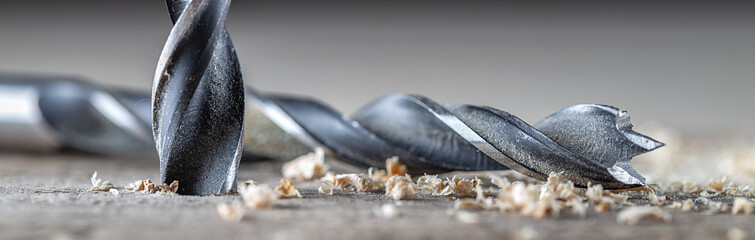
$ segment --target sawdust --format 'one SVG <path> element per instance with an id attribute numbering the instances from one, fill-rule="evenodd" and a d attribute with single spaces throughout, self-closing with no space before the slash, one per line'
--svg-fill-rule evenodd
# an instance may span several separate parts
<path id="1" fill-rule="evenodd" d="M 478 185 L 482 184 L 479 178 L 476 177 L 472 179 L 465 178 L 455 175 L 452 177 L 444 180 L 435 175 L 429 175 L 425 174 L 417 179 L 417 187 L 420 193 L 423 193 L 440 196 L 456 195 L 457 196 L 472 195 L 476 193 L 475 190 Z"/>
<path id="2" fill-rule="evenodd" d="M 334 173 L 329 171 L 322 177 L 319 180 L 322 182 L 328 181 L 332 183 L 335 182 L 335 175 Z"/>
<path id="3" fill-rule="evenodd" d="M 617 218 L 617 223 L 625 225 L 634 225 L 644 219 L 649 219 L 664 223 L 667 223 L 671 221 L 672 217 L 669 213 L 664 211 L 660 208 L 656 207 L 644 206 L 637 206 L 635 207 L 629 207 L 624 209 L 618 213 Z"/>
<path id="4" fill-rule="evenodd" d="M 745 198 L 735 198 L 733 202 L 732 210 L 732 214 L 737 214 L 750 215 L 753 211 L 753 202 L 752 202 Z"/>
<path id="5" fill-rule="evenodd" d="M 325 195 L 333 195 L 334 189 L 334 183 L 331 181 L 327 180 L 321 182 L 321 186 L 318 187 L 318 192 Z"/>
<path id="6" fill-rule="evenodd" d="M 278 186 L 274 189 L 276 193 L 277 193 L 279 198 L 302 198 L 301 194 L 290 181 L 284 178 L 280 180 L 280 185 Z"/>
<path id="7" fill-rule="evenodd" d="M 239 186 L 239 193 L 244 201 L 247 207 L 254 209 L 265 208 L 272 207 L 278 198 L 278 193 L 266 185 L 257 184 L 255 181 L 249 180 Z"/>
<path id="8" fill-rule="evenodd" d="M 372 179 L 374 183 L 374 189 L 384 189 L 389 179 L 395 176 L 402 176 L 408 173 L 407 166 L 400 163 L 398 157 L 395 156 L 390 158 L 386 159 L 386 170 L 380 170 L 370 167 L 368 170 L 368 177 Z"/>
<path id="9" fill-rule="evenodd" d="M 92 186 L 89 190 L 90 191 L 108 191 L 116 187 L 109 181 L 104 181 L 101 179 L 97 178 L 98 172 L 97 174 L 96 170 L 90 179 Z"/>
<path id="10" fill-rule="evenodd" d="M 386 190 L 385 194 L 395 200 L 402 200 L 410 198 L 416 196 L 417 188 L 409 175 L 407 174 L 402 176 L 398 175 L 393 176 L 387 181 L 386 186 Z"/>
<path id="11" fill-rule="evenodd" d="M 434 195 L 449 195 L 452 193 L 450 188 L 447 188 L 447 182 L 435 175 L 426 175 L 419 177 L 416 184 L 420 192 L 428 193 Z"/>
<path id="12" fill-rule="evenodd" d="M 170 184 L 155 185 L 150 179 L 139 180 L 129 184 L 124 189 L 131 192 L 138 192 L 148 194 L 171 195 L 175 194 L 179 186 L 179 182 L 175 180 Z"/>
<path id="13" fill-rule="evenodd" d="M 628 196 L 624 195 L 611 193 L 610 191 L 604 191 L 602 185 L 598 184 L 593 185 L 589 184 L 587 189 L 585 192 L 585 196 L 590 203 L 591 204 L 595 205 L 595 210 L 598 212 L 604 212 L 609 211 L 615 208 L 623 205 L 627 203 Z"/>
<path id="14" fill-rule="evenodd" d="M 237 201 L 230 203 L 220 203 L 215 207 L 219 215 L 223 220 L 231 222 L 240 222 L 242 219 L 246 211 L 246 209 L 242 203 Z"/>
<path id="15" fill-rule="evenodd" d="M 328 171 L 329 167 L 325 162 L 324 150 L 321 148 L 315 148 L 314 152 L 303 155 L 285 164 L 282 168 L 282 173 L 284 178 L 299 181 L 304 181 L 313 180 L 322 177 Z"/>
<path id="16" fill-rule="evenodd" d="M 335 180 L 334 185 L 342 189 L 352 191 L 364 192 L 368 192 L 372 191 L 374 182 L 372 179 L 362 174 L 339 174 L 335 176 Z"/>
<path id="17" fill-rule="evenodd" d="M 664 196 L 659 196 L 656 194 L 652 193 L 648 194 L 648 195 L 650 202 L 651 205 L 656 206 L 662 206 L 666 200 L 666 197 Z"/>

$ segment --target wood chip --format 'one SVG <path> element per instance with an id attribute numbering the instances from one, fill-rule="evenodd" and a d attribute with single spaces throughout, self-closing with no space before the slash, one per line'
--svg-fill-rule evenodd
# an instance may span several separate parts
<path id="1" fill-rule="evenodd" d="M 373 187 L 373 180 L 362 174 L 340 174 L 335 176 L 335 180 L 334 185 L 342 189 L 346 190 L 362 192 L 368 192 L 372 191 Z"/>
<path id="2" fill-rule="evenodd" d="M 269 187 L 265 185 L 260 185 L 253 181 L 247 181 L 244 187 L 239 188 L 239 192 L 247 207 L 255 209 L 262 208 L 272 207 L 278 198 L 278 194 L 274 190 Z"/>
<path id="3" fill-rule="evenodd" d="M 284 178 L 280 180 L 280 185 L 278 186 L 274 189 L 276 193 L 277 193 L 279 198 L 302 198 L 302 196 L 300 193 L 290 181 Z"/>
<path id="4" fill-rule="evenodd" d="M 625 225 L 633 225 L 637 224 L 640 220 L 647 219 L 654 220 L 660 222 L 666 223 L 670 222 L 672 218 L 671 214 L 668 213 L 657 207 L 641 206 L 636 207 L 629 207 L 625 209 L 618 213 L 617 218 L 617 223 Z"/>
<path id="5" fill-rule="evenodd" d="M 399 175 L 391 177 L 386 184 L 386 195 L 396 200 L 402 200 L 410 198 L 416 196 L 417 188 L 410 176 L 407 174 L 399 177 Z"/>
<path id="6" fill-rule="evenodd" d="M 732 214 L 736 215 L 737 214 L 750 215 L 753 211 L 753 202 L 752 202 L 745 198 L 735 198 L 733 202 L 732 210 Z"/>
<path id="7" fill-rule="evenodd" d="M 282 173 L 284 178 L 293 180 L 302 181 L 314 180 L 323 176 L 328 171 L 329 167 L 325 162 L 325 156 L 322 148 L 316 148 L 314 152 L 299 157 L 285 164 L 282 169 Z"/>
<path id="8" fill-rule="evenodd" d="M 92 186 L 89 190 L 90 191 L 108 191 L 114 188 L 114 185 L 109 182 L 111 181 L 104 181 L 101 179 L 97 178 L 98 172 L 97 174 L 96 170 L 90 179 Z"/>
<path id="9" fill-rule="evenodd" d="M 236 201 L 229 204 L 227 203 L 219 203 L 216 207 L 217 212 L 223 220 L 231 222 L 240 222 L 244 215 L 246 210 L 242 203 Z"/>

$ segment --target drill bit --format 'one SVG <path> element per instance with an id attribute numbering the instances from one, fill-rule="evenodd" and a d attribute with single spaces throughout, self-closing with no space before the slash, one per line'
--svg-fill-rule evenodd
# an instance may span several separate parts
<path id="1" fill-rule="evenodd" d="M 62 149 L 70 149 L 106 155 L 150 155 L 155 151 L 150 128 L 149 99 L 143 97 L 148 94 L 134 93 L 127 91 L 110 91 L 71 77 L 57 77 L 16 75 L 2 74 L 0 78 L 0 128 L 0 148 L 44 152 L 50 152 Z"/>
<path id="2" fill-rule="evenodd" d="M 226 193 L 235 188 L 235 177 L 242 151 L 244 110 L 244 88 L 236 54 L 224 23 L 231 0 L 167 0 L 171 19 L 174 24 L 158 62 L 152 90 L 153 132 L 156 147 L 160 161 L 161 182 L 169 183 L 175 180 L 179 181 L 178 194 L 203 195 Z"/>
<path id="3" fill-rule="evenodd" d="M 418 95 L 396 94 L 386 96 L 367 105 L 350 118 L 315 100 L 285 96 L 267 95 L 247 90 L 248 112 L 261 113 L 281 128 L 278 133 L 268 132 L 264 134 L 289 134 L 295 143 L 281 142 L 269 145 L 283 147 L 277 152 L 283 152 L 290 146 L 300 149 L 299 145 L 305 145 L 311 148 L 321 147 L 337 157 L 355 165 L 367 167 L 382 167 L 386 158 L 397 155 L 412 173 L 442 172 L 456 170 L 496 170 L 509 168 L 533 178 L 546 180 L 550 172 L 557 172 L 577 185 L 585 187 L 589 184 L 601 184 L 608 189 L 616 189 L 636 187 L 644 185 L 644 178 L 632 168 L 628 161 L 634 156 L 661 147 L 662 143 L 633 131 L 628 113 L 611 106 L 588 104 L 575 105 L 552 114 L 533 126 L 506 112 L 489 107 L 439 103 Z M 255 139 L 254 122 L 247 121 L 247 139 Z M 252 119 L 262 119 L 261 115 Z M 248 151 L 256 151 L 249 146 Z M 254 107 L 260 110 L 249 111 Z"/>
<path id="4" fill-rule="evenodd" d="M 400 156 L 413 173 L 440 172 L 455 170 L 493 170 L 516 166 L 509 158 L 523 159 L 534 158 L 527 166 L 538 165 L 542 169 L 537 173 L 528 175 L 543 179 L 548 171 L 558 172 L 571 163 L 543 165 L 556 159 L 552 156 L 521 156 L 520 152 L 550 153 L 575 159 L 584 158 L 600 164 L 616 178 L 623 178 L 623 182 L 641 181 L 641 176 L 631 169 L 628 161 L 634 156 L 662 146 L 659 142 L 634 132 L 627 113 L 612 107 L 597 105 L 577 105 L 555 113 L 535 125 L 536 130 L 515 117 L 503 113 L 499 114 L 504 121 L 493 119 L 486 123 L 473 113 L 463 113 L 460 109 L 477 107 L 435 103 L 428 99 L 417 96 L 397 94 L 385 97 L 365 107 L 352 118 L 343 116 L 327 106 L 314 100 L 285 96 L 265 94 L 246 88 L 244 155 L 288 160 L 310 151 L 316 147 L 322 147 L 338 158 L 362 166 L 382 167 L 382 159 L 392 156 Z M 118 155 L 153 152 L 154 144 L 150 136 L 150 94 L 118 90 L 108 90 L 69 77 L 35 77 L 3 74 L 0 78 L 0 104 L 13 107 L 0 109 L 0 147 L 51 151 L 63 147 L 103 154 Z M 516 142 L 522 147 L 528 146 L 548 147 L 540 150 L 512 150 L 503 157 L 486 143 L 487 139 Z M 524 141 L 509 137 L 517 134 L 496 136 L 478 125 L 486 125 L 493 129 L 510 129 L 535 138 Z M 438 145 L 433 156 L 417 151 L 434 144 Z M 429 132 L 449 135 L 430 137 L 418 137 Z M 596 177 L 583 177 L 586 181 L 595 182 Z M 453 139 L 449 143 L 438 140 L 446 138 Z M 471 127 L 477 126 L 472 133 L 464 125 Z M 582 176 L 590 172 L 579 171 Z"/>

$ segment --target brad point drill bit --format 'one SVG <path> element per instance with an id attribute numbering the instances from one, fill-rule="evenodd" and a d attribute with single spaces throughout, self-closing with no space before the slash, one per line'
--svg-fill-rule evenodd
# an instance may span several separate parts
<path id="1" fill-rule="evenodd" d="M 247 113 L 257 113 L 247 119 L 263 119 L 276 123 L 280 130 L 276 133 L 269 129 L 264 133 L 256 133 L 255 122 L 247 121 L 247 139 L 253 139 L 258 135 L 288 134 L 292 139 L 264 136 L 264 139 L 280 139 L 282 142 L 267 144 L 287 148 L 301 149 L 300 145 L 323 148 L 339 158 L 356 165 L 367 167 L 382 167 L 387 157 L 396 156 L 414 173 L 439 172 L 458 170 L 496 170 L 508 168 L 537 179 L 545 180 L 550 172 L 559 172 L 578 186 L 584 187 L 591 183 L 614 189 L 636 187 L 644 184 L 644 178 L 630 166 L 629 161 L 633 156 L 661 147 L 661 143 L 631 130 L 632 126 L 627 113 L 611 106 L 588 104 L 577 105 L 566 108 L 547 117 L 534 127 L 506 112 L 489 107 L 439 103 L 418 95 L 396 94 L 386 96 L 367 105 L 350 118 L 315 100 L 284 96 L 266 95 L 248 89 L 246 100 L 254 104 L 248 104 Z M 244 147 L 250 152 L 263 152 L 251 144 Z"/>
<path id="2" fill-rule="evenodd" d="M 216 193 L 225 193 L 235 188 L 235 177 L 242 151 L 244 110 L 244 88 L 236 54 L 224 24 L 231 0 L 168 0 L 167 5 L 174 25 L 160 57 L 155 75 L 152 92 L 152 118 L 154 139 L 160 160 L 161 179 L 163 183 L 169 183 L 175 180 L 179 181 L 178 194 L 205 195 Z"/>

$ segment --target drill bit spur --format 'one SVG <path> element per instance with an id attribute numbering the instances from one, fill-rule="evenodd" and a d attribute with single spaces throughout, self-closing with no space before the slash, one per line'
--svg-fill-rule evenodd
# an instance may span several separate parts
<path id="1" fill-rule="evenodd" d="M 223 23 L 230 4 L 229 0 L 168 0 L 168 5 L 174 25 L 159 61 L 153 88 L 153 130 L 159 156 L 163 183 L 179 179 L 182 194 L 206 194 L 228 192 L 233 186 L 243 140 L 247 141 L 244 150 L 259 156 L 288 159 L 320 147 L 339 159 L 360 166 L 381 166 L 386 158 L 396 156 L 414 173 L 460 170 L 496 170 L 509 168 L 534 178 L 544 180 L 550 172 L 559 172 L 577 185 L 600 184 L 607 188 L 628 188 L 644 185 L 644 179 L 628 164 L 631 157 L 660 147 L 664 144 L 633 131 L 627 113 L 611 106 L 586 104 L 569 107 L 555 113 L 533 126 L 506 112 L 488 107 L 439 103 L 418 95 L 397 94 L 386 96 L 367 105 L 350 118 L 319 102 L 311 99 L 260 93 L 250 88 L 244 89 L 234 48 Z"/>

